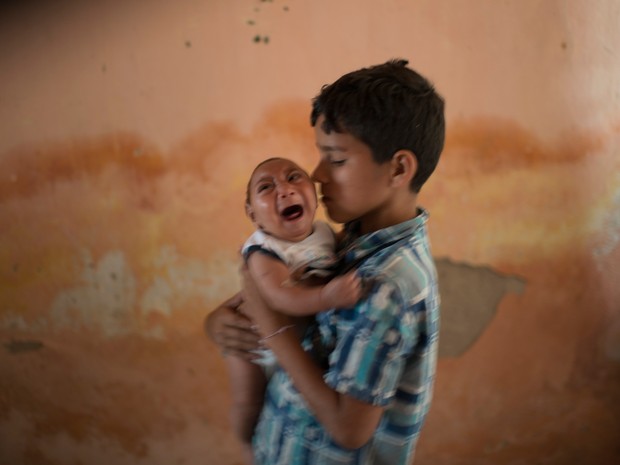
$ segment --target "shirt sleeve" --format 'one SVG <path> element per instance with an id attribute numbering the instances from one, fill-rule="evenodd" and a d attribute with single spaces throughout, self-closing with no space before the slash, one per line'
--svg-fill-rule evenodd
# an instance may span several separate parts
<path id="1" fill-rule="evenodd" d="M 362 301 L 353 309 L 337 316 L 346 323 L 338 325 L 339 335 L 335 350 L 330 354 L 330 366 L 325 378 L 327 384 L 340 393 L 349 395 L 361 401 L 380 406 L 387 404 L 395 394 L 404 368 L 417 342 L 418 334 L 416 319 L 417 307 L 424 304 L 424 300 L 413 299 L 417 304 L 408 304 L 402 297 L 402 293 L 390 282 L 374 284 L 368 298 Z"/>
<path id="2" fill-rule="evenodd" d="M 282 258 L 273 251 L 264 247 L 260 245 L 251 245 L 247 247 L 242 251 L 244 261 L 247 263 L 251 254 L 255 252 L 259 252 L 263 254 L 283 262 Z"/>

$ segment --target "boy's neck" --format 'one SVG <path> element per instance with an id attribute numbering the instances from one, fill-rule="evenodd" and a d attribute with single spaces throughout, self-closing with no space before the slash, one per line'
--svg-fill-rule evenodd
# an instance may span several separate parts
<path id="1" fill-rule="evenodd" d="M 409 192 L 407 194 L 393 199 L 389 202 L 379 207 L 376 211 L 372 212 L 359 219 L 360 223 L 360 235 L 368 234 L 415 218 L 419 213 L 417 203 L 417 195 Z"/>

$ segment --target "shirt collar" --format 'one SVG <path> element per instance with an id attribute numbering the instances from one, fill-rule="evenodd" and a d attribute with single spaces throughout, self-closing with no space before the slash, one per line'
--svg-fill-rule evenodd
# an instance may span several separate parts
<path id="1" fill-rule="evenodd" d="M 339 252 L 340 257 L 345 267 L 353 262 L 358 262 L 382 248 L 406 238 L 414 235 L 418 229 L 422 228 L 427 222 L 429 215 L 427 211 L 422 208 L 418 208 L 418 215 L 411 219 L 401 223 L 363 235 L 359 236 L 359 222 L 355 221 L 345 225 L 345 236 L 342 242 Z"/>

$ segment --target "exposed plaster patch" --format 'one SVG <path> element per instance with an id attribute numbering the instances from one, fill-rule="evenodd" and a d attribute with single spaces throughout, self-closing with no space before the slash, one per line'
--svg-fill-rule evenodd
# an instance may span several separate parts
<path id="1" fill-rule="evenodd" d="M 166 246 L 161 248 L 160 252 L 154 263 L 159 273 L 143 294 L 140 303 L 140 309 L 144 316 L 155 311 L 171 317 L 175 306 L 182 305 L 188 298 L 197 296 L 206 302 L 211 302 L 218 299 L 222 295 L 228 295 L 234 293 L 239 286 L 237 272 L 237 264 L 230 260 L 230 256 L 214 254 L 208 262 L 192 258 L 186 258 L 179 255 L 174 247 Z"/>
<path id="2" fill-rule="evenodd" d="M 487 267 L 474 266 L 463 263 L 456 263 L 448 259 L 436 259 L 437 265 L 441 303 L 441 318 L 439 352 L 440 357 L 455 357 L 464 353 L 482 334 L 495 314 L 499 303 L 507 292 L 521 293 L 525 286 L 525 281 L 519 277 L 503 275 Z"/>
<path id="3" fill-rule="evenodd" d="M 13 311 L 9 310 L 3 317 L 0 321 L 0 328 L 4 329 L 15 330 L 24 330 L 29 329 L 29 325 L 22 316 Z"/>
<path id="4" fill-rule="evenodd" d="M 593 253 L 595 258 L 602 258 L 611 254 L 620 243 L 620 188 L 614 197 L 611 208 L 610 208 L 608 221 L 605 222 L 605 229 L 602 241 L 598 246 L 594 248 Z"/>
<path id="5" fill-rule="evenodd" d="M 167 280 L 160 276 L 156 276 L 150 287 L 146 290 L 142 296 L 140 304 L 141 311 L 145 315 L 155 312 L 161 313 L 169 317 L 172 313 L 171 300 L 173 296 L 173 291 Z"/>
<path id="6" fill-rule="evenodd" d="M 154 261 L 156 272 L 144 292 L 140 293 L 135 274 L 130 268 L 123 253 L 119 251 L 108 252 L 98 262 L 94 262 L 89 251 L 83 252 L 81 273 L 78 285 L 59 293 L 53 301 L 50 313 L 50 327 L 78 329 L 86 328 L 100 332 L 107 337 L 139 333 L 143 336 L 161 339 L 165 337 L 165 328 L 160 325 L 144 325 L 144 319 L 155 312 L 171 318 L 175 311 L 184 306 L 190 299 L 197 298 L 205 302 L 205 307 L 218 300 L 219 296 L 233 294 L 239 287 L 237 265 L 227 254 L 216 254 L 208 261 L 179 256 L 174 247 L 163 247 Z M 22 329 L 35 329 L 16 314 L 1 323 L 6 327 L 18 327 Z"/>
<path id="7" fill-rule="evenodd" d="M 90 252 L 84 250 L 82 260 L 84 265 L 81 274 L 81 285 L 59 293 L 54 300 L 50 313 L 54 326 L 78 329 L 82 327 L 99 330 L 106 336 L 118 336 L 131 332 L 133 311 L 136 300 L 136 287 L 135 278 L 127 264 L 123 253 L 119 251 L 112 251 L 103 256 L 98 263 L 94 265 Z"/>

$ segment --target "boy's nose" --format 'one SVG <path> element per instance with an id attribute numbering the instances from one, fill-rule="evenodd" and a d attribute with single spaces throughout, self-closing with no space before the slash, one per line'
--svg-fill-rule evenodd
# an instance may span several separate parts
<path id="1" fill-rule="evenodd" d="M 311 175 L 311 179 L 313 182 L 320 183 L 324 182 L 324 178 L 323 163 L 324 162 L 320 161 L 312 172 Z"/>

